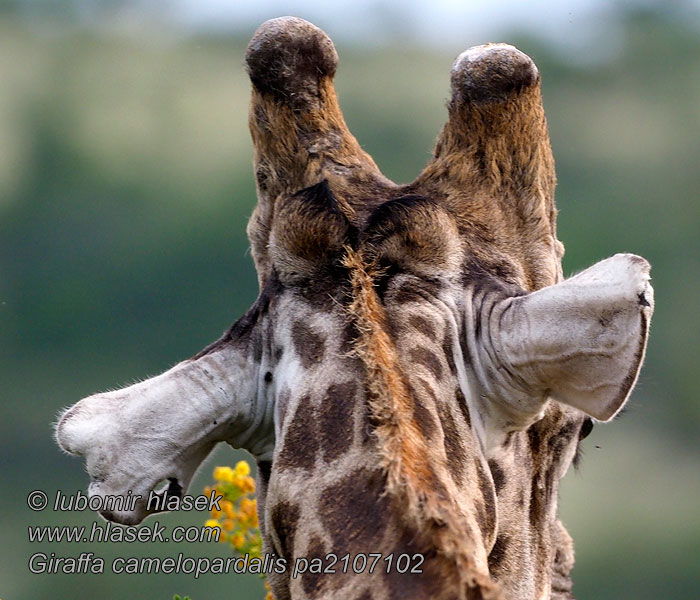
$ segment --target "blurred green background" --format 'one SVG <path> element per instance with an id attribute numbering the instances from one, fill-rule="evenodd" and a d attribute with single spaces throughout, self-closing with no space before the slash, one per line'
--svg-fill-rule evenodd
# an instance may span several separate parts
<path id="1" fill-rule="evenodd" d="M 255 576 L 211 575 L 194 580 L 191 575 L 38 575 L 28 572 L 28 556 L 39 551 L 68 557 L 92 551 L 110 561 L 114 556 L 228 555 L 224 545 L 29 544 L 28 525 L 93 523 L 93 513 L 32 513 L 25 503 L 30 490 L 73 492 L 88 485 L 81 460 L 62 454 L 52 440 L 52 423 L 59 410 L 84 396 L 158 373 L 213 340 L 254 301 L 257 286 L 244 227 L 255 200 L 247 122 L 249 85 L 242 67 L 245 45 L 260 21 L 291 12 L 320 24 L 336 40 L 341 59 L 336 83 L 349 127 L 387 175 L 400 183 L 411 180 L 428 159 L 434 137 L 445 118 L 451 60 L 465 47 L 489 41 L 509 41 L 531 55 L 539 66 L 558 174 L 559 238 L 566 244 L 565 273 L 570 273 L 621 250 L 641 254 L 651 261 L 657 303 L 646 364 L 626 414 L 609 425 L 599 425 L 586 441 L 582 469 L 566 476 L 561 495 L 561 514 L 576 542 L 575 593 L 581 599 L 700 598 L 700 457 L 698 453 L 700 353 L 700 34 L 697 2 L 623 2 L 580 16 L 573 1 L 567 31 L 557 38 L 532 25 L 549 10 L 539 1 L 522 25 L 505 20 L 483 28 L 460 13 L 466 32 L 461 38 L 446 1 L 433 3 L 431 27 L 450 24 L 450 37 L 421 35 L 421 19 L 404 22 L 400 3 L 366 1 L 362 18 L 345 21 L 325 5 L 260 3 L 237 19 L 234 9 L 226 23 L 197 22 L 197 3 L 169 18 L 168 2 L 0 1 L 0 381 L 1 385 L 0 596 L 4 599 L 171 598 L 175 592 L 195 599 L 263 598 L 262 586 Z M 243 455 L 221 447 L 201 469 L 191 489 L 196 493 L 209 482 L 214 464 L 231 464 Z M 181 513 L 158 518 L 169 525 L 204 522 L 205 514 Z"/>

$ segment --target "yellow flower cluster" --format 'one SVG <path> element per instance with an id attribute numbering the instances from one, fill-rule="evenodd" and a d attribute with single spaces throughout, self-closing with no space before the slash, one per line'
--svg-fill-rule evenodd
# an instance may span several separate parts
<path id="1" fill-rule="evenodd" d="M 211 518 L 205 522 L 205 526 L 221 528 L 219 541 L 230 544 L 235 553 L 241 556 L 247 555 L 252 558 L 261 556 L 262 542 L 259 529 L 256 500 L 254 496 L 255 490 L 255 481 L 250 475 L 250 467 L 246 461 L 239 461 L 233 469 L 226 466 L 219 466 L 214 469 L 213 476 L 216 482 L 213 486 L 207 486 L 204 491 L 206 495 L 221 494 L 224 498 L 219 504 L 221 510 L 212 509 Z"/>

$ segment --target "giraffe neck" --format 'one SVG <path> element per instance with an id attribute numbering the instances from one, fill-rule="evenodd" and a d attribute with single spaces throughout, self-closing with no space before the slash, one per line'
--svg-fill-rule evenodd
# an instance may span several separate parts
<path id="1" fill-rule="evenodd" d="M 303 298 L 285 293 L 275 301 L 276 326 L 260 367 L 275 373 L 271 383 L 276 400 L 274 468 L 264 482 L 264 534 L 266 549 L 284 558 L 291 569 L 272 578 L 276 598 L 356 597 L 366 584 L 367 598 L 392 598 L 397 590 L 410 589 L 409 597 L 454 598 L 500 598 L 499 588 L 530 598 L 548 594 L 558 568 L 565 586 L 568 579 L 570 543 L 554 514 L 559 466 L 568 464 L 568 440 L 557 436 L 571 418 L 563 409 L 554 406 L 538 426 L 507 436 L 505 442 L 487 453 L 479 405 L 471 389 L 463 307 L 457 299 L 468 297 L 458 283 L 445 280 L 428 281 L 406 273 L 383 278 L 357 254 L 349 251 L 345 262 L 350 282 L 332 297 L 318 291 Z M 363 580 L 343 572 L 327 575 L 307 570 L 292 578 L 293 568 L 301 558 L 327 567 L 334 557 L 370 555 L 421 555 L 427 558 L 421 575 L 380 571 Z M 544 464 L 540 453 L 559 439 L 565 452 Z M 569 428 L 575 433 L 575 418 Z"/>
<path id="2" fill-rule="evenodd" d="M 373 598 L 391 597 L 392 591 L 410 584 L 418 597 L 446 598 L 465 597 L 466 590 L 478 590 L 484 598 L 496 597 L 496 589 L 488 575 L 488 551 L 495 538 L 495 504 L 488 466 L 473 446 L 469 414 L 456 365 L 459 361 L 460 308 L 448 299 L 456 295 L 454 289 L 432 290 L 434 301 L 428 301 L 421 280 L 412 276 L 394 276 L 380 298 L 375 289 L 381 277 L 358 253 L 349 250 L 345 262 L 351 286 L 339 295 L 347 299 L 315 306 L 282 296 L 276 314 L 295 315 L 276 330 L 276 345 L 284 349 L 275 368 L 277 406 L 275 418 L 276 442 L 274 462 L 265 500 L 265 536 L 267 548 L 294 564 L 298 558 L 368 554 L 423 556 L 432 558 L 422 574 L 400 574 L 393 570 L 377 572 L 367 583 Z M 357 578 L 342 575 L 326 577 L 307 572 L 296 578 L 278 577 L 274 584 L 276 596 L 325 597 L 331 590 L 341 597 L 345 586 L 356 592 Z"/>

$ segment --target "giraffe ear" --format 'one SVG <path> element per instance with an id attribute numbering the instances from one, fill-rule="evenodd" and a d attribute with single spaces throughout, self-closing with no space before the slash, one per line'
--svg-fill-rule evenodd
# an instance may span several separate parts
<path id="1" fill-rule="evenodd" d="M 642 258 L 628 254 L 619 254 L 595 265 L 568 280 L 523 296 L 506 300 L 490 316 L 491 332 L 498 326 L 498 335 L 493 337 L 496 352 L 509 388 L 516 388 L 528 398 L 550 397 L 576 408 L 601 421 L 610 420 L 624 405 L 638 377 L 646 348 L 649 325 L 653 309 L 653 291 L 649 283 L 649 264 Z"/>

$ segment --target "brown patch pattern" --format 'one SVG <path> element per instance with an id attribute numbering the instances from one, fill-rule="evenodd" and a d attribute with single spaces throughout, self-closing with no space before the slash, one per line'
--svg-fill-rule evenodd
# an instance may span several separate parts
<path id="1" fill-rule="evenodd" d="M 276 465 L 279 469 L 296 468 L 309 470 L 314 467 L 316 455 L 318 451 L 318 433 L 315 410 L 312 406 L 310 396 L 304 395 L 298 402 L 294 416 L 281 442 L 282 448 L 277 458 Z"/>
<path id="2" fill-rule="evenodd" d="M 447 467 L 455 483 L 460 485 L 464 474 L 466 463 L 466 456 L 461 439 L 450 410 L 449 405 L 439 404 L 438 409 L 443 431 L 443 439 L 445 454 L 447 458 Z"/>
<path id="3" fill-rule="evenodd" d="M 414 314 L 409 317 L 408 321 L 408 325 L 418 331 L 425 336 L 432 340 L 435 339 L 436 335 L 435 330 L 432 323 L 428 319 L 421 315 Z"/>
<path id="4" fill-rule="evenodd" d="M 300 321 L 295 321 L 291 330 L 292 339 L 296 353 L 299 357 L 304 368 L 308 369 L 321 362 L 323 358 L 325 349 L 325 342 L 322 336 L 317 334 L 306 324 Z"/>
<path id="5" fill-rule="evenodd" d="M 353 416 L 355 397 L 357 386 L 353 381 L 330 385 L 326 393 L 319 411 L 319 430 L 321 447 L 324 459 L 328 461 L 336 459 L 346 452 L 352 444 L 354 427 Z"/>
<path id="6" fill-rule="evenodd" d="M 433 352 L 427 348 L 423 347 L 419 347 L 409 350 L 409 361 L 412 363 L 421 365 L 428 369 L 437 380 L 441 379 L 443 375 L 443 368 L 439 357 Z"/>
<path id="7" fill-rule="evenodd" d="M 503 487 L 505 483 L 505 474 L 503 470 L 496 460 L 492 459 L 488 461 L 494 483 L 496 494 L 499 494 Z"/>
<path id="8" fill-rule="evenodd" d="M 323 542 L 317 535 L 312 535 L 304 558 L 310 562 L 315 559 L 320 559 L 321 565 L 321 569 L 315 569 L 308 568 L 301 576 L 302 587 L 307 594 L 311 594 L 315 592 L 321 592 L 327 581 L 333 575 L 324 575 L 322 570 L 329 562 L 324 560 L 327 553 Z"/>
<path id="9" fill-rule="evenodd" d="M 272 508 L 270 514 L 270 525 L 280 543 L 280 547 L 275 549 L 284 560 L 290 561 L 294 554 L 294 550 L 295 536 L 300 516 L 300 509 L 296 504 L 285 501 L 278 501 Z"/>
<path id="10" fill-rule="evenodd" d="M 377 548 L 383 532 L 390 520 L 389 500 L 384 493 L 386 478 L 380 470 L 371 471 L 364 469 L 358 469 L 345 476 L 343 479 L 326 489 L 319 502 L 318 515 L 326 530 L 330 534 L 332 541 L 331 551 L 341 557 L 347 552 L 354 553 L 368 553 Z"/>
<path id="11" fill-rule="evenodd" d="M 437 432 L 438 431 L 436 421 L 431 412 L 411 387 L 413 398 L 413 417 L 418 425 L 423 436 L 427 439 L 432 439 Z"/>

